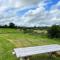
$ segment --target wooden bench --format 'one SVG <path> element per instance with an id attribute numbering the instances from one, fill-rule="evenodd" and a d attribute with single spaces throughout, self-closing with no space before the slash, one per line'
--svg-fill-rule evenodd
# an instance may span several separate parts
<path id="1" fill-rule="evenodd" d="M 31 47 L 19 48 L 15 48 L 13 53 L 16 54 L 17 58 L 21 57 L 20 58 L 20 60 L 29 60 L 29 56 L 35 55 L 38 54 L 50 53 L 53 54 L 55 52 L 60 51 L 60 45 L 54 44 L 53 45 L 49 45 L 39 46 Z M 52 56 L 51 54 L 50 56 Z"/>

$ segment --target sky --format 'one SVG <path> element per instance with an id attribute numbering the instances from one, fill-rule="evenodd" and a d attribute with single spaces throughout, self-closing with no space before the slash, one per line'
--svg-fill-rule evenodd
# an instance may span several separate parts
<path id="1" fill-rule="evenodd" d="M 54 24 L 55 24 L 59 25 L 60 23 L 60 0 L 0 0 L 0 25 L 4 25 L 7 24 L 7 25 L 12 22 L 16 25 L 19 26 L 25 26 L 29 27 L 38 26 L 50 26 Z"/>

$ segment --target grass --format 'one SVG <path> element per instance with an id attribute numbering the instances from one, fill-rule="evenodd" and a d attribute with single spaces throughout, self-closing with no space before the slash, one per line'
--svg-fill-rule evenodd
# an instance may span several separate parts
<path id="1" fill-rule="evenodd" d="M 27 34 L 29 33 L 25 34 L 19 30 L 14 29 L 10 29 L 6 28 L 7 29 L 3 28 L 0 28 L 0 60 L 20 60 L 15 57 L 17 56 L 12 55 L 12 52 L 14 48 L 21 47 L 27 47 L 32 46 L 36 46 L 40 45 L 38 46 L 42 45 L 55 44 L 60 44 L 60 39 L 52 39 L 46 37 L 48 36 L 43 35 L 45 36 L 43 36 L 39 34 L 34 34 L 36 33 L 32 34 Z M 44 54 L 40 55 L 36 55 L 31 57 L 30 60 L 41 60 L 39 59 L 43 60 L 47 60 L 48 56 L 47 54 Z M 58 57 L 53 57 L 53 60 L 60 60 L 60 58 Z"/>

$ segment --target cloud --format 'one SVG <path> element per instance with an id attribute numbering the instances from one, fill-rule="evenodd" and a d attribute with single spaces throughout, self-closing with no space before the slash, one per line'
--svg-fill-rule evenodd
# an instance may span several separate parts
<path id="1" fill-rule="evenodd" d="M 50 15 L 54 16 L 52 18 L 53 23 L 54 23 L 57 24 L 55 23 L 60 24 L 59 21 L 60 23 L 60 8 L 59 10 L 60 4 L 58 3 L 60 3 L 59 1 L 56 5 L 52 6 L 50 13 L 49 11 Z"/>
<path id="2" fill-rule="evenodd" d="M 56 24 L 60 24 L 60 10 L 57 8 L 60 7 L 60 3 L 59 5 L 60 2 L 58 2 L 58 3 L 53 5 L 50 11 L 46 11 L 44 7 L 45 3 L 44 5 L 44 1 L 42 4 L 40 2 L 40 7 L 38 6 L 39 7 L 34 10 L 30 10 L 26 13 L 28 18 L 29 17 L 31 18 L 27 19 L 27 21 L 24 25 L 28 26 L 26 25 L 30 26 L 28 25 L 37 26 L 42 26 L 43 24 L 43 26 Z M 25 17 L 26 17 L 26 16 L 25 15 Z M 29 20 L 29 21 L 28 22 L 28 20 Z"/>
<path id="3" fill-rule="evenodd" d="M 49 11 L 49 7 L 47 11 L 45 6 L 49 3 L 48 2 L 46 3 L 44 2 L 48 0 L 8 0 L 8 2 L 7 4 L 7 0 L 3 1 L 5 2 L 2 1 L 0 1 L 0 3 L 2 2 L 2 4 L 0 4 L 0 7 L 1 5 L 0 9 L 1 7 L 0 12 L 0 23 L 1 25 L 10 23 L 11 22 L 15 23 L 16 25 L 25 26 L 48 26 L 54 24 L 60 24 L 60 12 L 59 8 L 60 6 L 60 2 L 58 2 L 58 3 L 53 5 Z M 51 0 L 49 4 L 52 3 Z"/>

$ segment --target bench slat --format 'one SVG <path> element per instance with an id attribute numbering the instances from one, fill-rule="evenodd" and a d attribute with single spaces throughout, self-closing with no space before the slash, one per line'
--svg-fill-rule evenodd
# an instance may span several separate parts
<path id="1" fill-rule="evenodd" d="M 14 51 L 17 57 L 25 57 L 37 54 L 41 54 L 51 52 L 60 51 L 60 45 L 54 44 L 53 45 L 49 45 L 41 46 L 30 47 L 20 48 L 15 48 Z"/>

